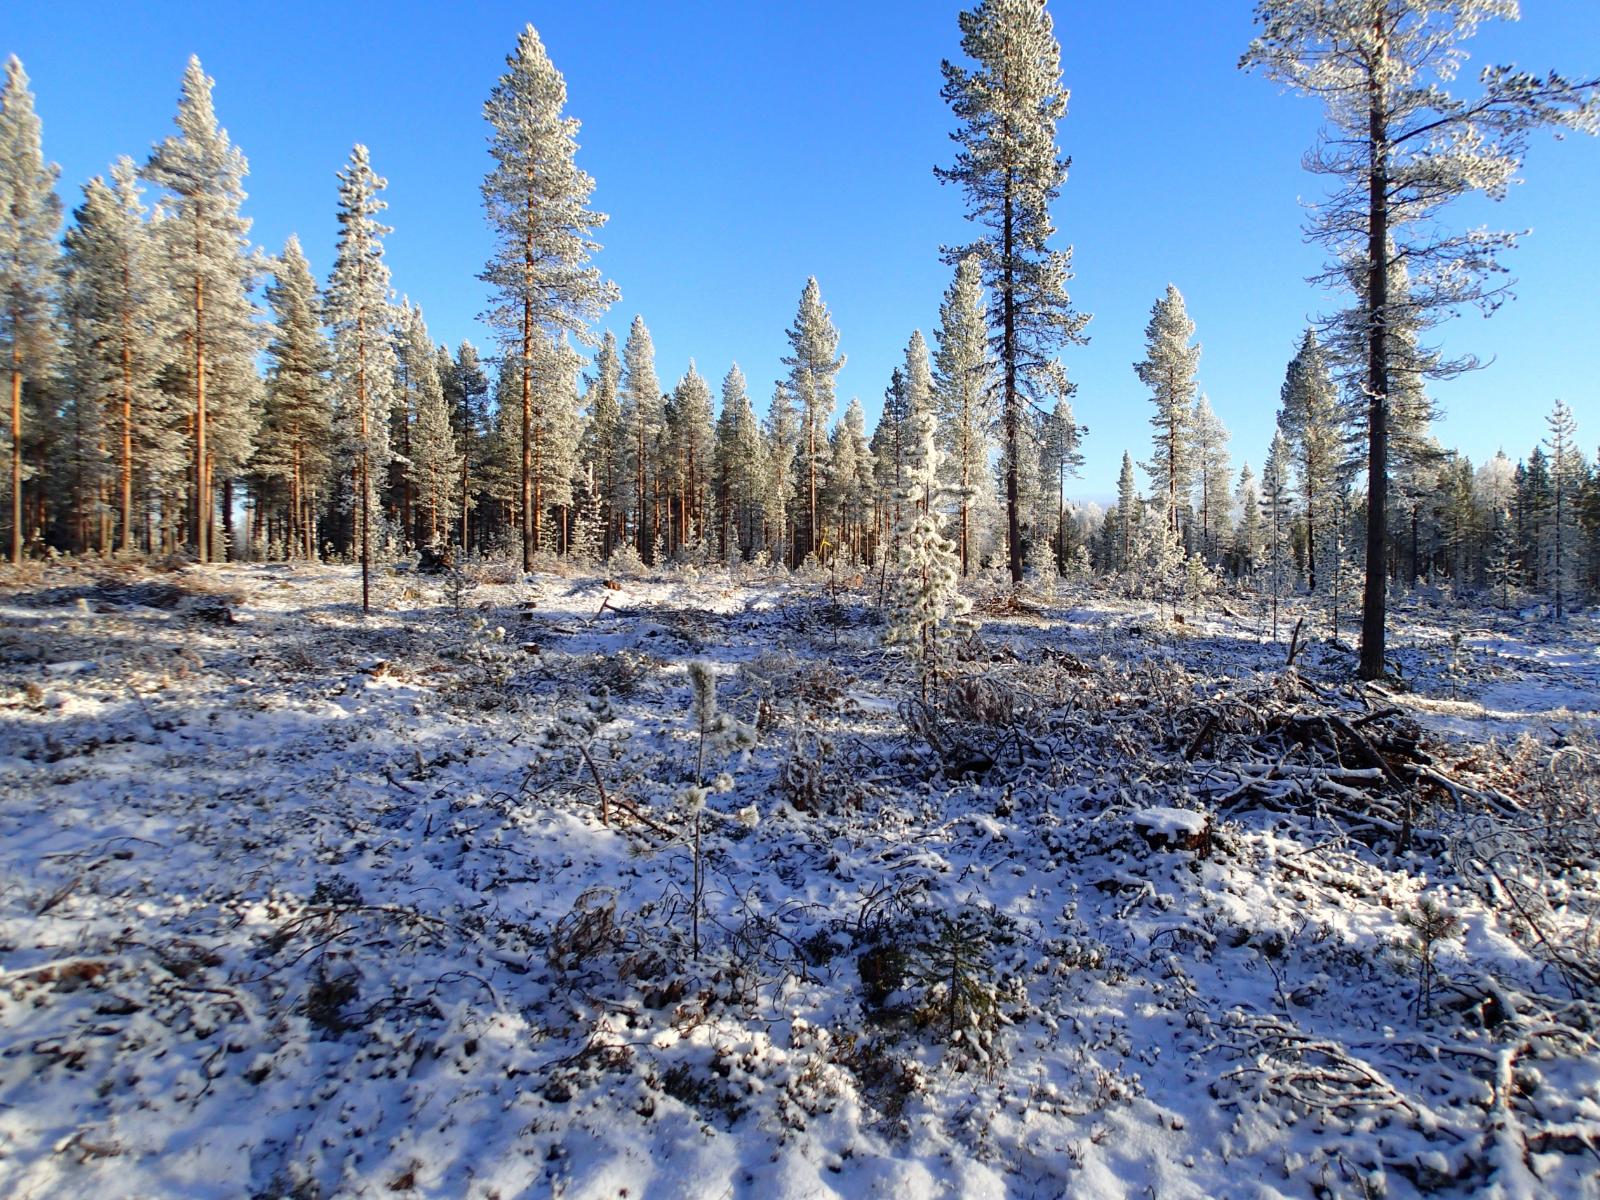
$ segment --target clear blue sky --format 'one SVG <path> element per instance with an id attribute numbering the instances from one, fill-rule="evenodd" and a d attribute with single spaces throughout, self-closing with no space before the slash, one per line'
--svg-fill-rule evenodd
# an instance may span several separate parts
<path id="1" fill-rule="evenodd" d="M 476 319 L 487 299 L 477 275 L 491 248 L 477 189 L 488 162 L 481 106 L 524 22 L 534 22 L 569 85 L 570 112 L 582 121 L 580 163 L 597 178 L 596 206 L 611 215 L 599 263 L 624 294 L 607 323 L 622 336 L 636 311 L 652 329 L 666 386 L 694 359 L 714 384 L 737 359 L 763 412 L 803 283 L 815 273 L 841 333 L 840 403 L 859 394 L 874 420 L 889 373 L 914 327 L 931 336 L 948 274 L 937 248 L 970 237 L 959 192 L 934 180 L 932 165 L 949 163 L 951 118 L 939 95 L 941 57 L 958 55 L 957 2 L 925 0 L 775 4 L 634 2 L 536 3 L 90 3 L 46 0 L 5 5 L 0 54 L 17 52 L 34 80 L 48 157 L 63 164 L 62 199 L 75 207 L 84 182 L 122 152 L 140 159 L 170 130 L 182 69 L 192 51 L 215 78 L 218 115 L 251 162 L 249 213 L 257 241 L 272 251 L 298 231 L 320 276 L 332 263 L 336 172 L 359 140 L 388 179 L 394 286 L 423 305 L 436 341 L 492 340 Z M 1202 342 L 1201 383 L 1234 435 L 1233 458 L 1261 466 L 1285 362 L 1307 317 L 1325 303 L 1304 282 L 1321 257 L 1302 242 L 1300 201 L 1321 185 L 1298 167 L 1320 119 L 1318 106 L 1235 69 L 1252 29 L 1246 0 L 1143 0 L 1138 4 L 1053 1 L 1071 103 L 1059 140 L 1075 164 L 1056 211 L 1061 243 L 1076 247 L 1075 304 L 1093 314 L 1091 345 L 1066 353 L 1088 437 L 1082 494 L 1109 495 L 1124 447 L 1147 456 L 1149 404 L 1132 373 L 1150 307 L 1171 280 L 1185 293 Z M 1461 221 L 1534 231 L 1511 259 L 1520 297 L 1487 322 L 1471 312 L 1443 330 L 1445 348 L 1497 359 L 1490 368 L 1436 390 L 1448 413 L 1439 435 L 1479 460 L 1503 446 L 1515 459 L 1533 446 L 1555 396 L 1573 406 L 1584 445 L 1600 444 L 1600 241 L 1595 232 L 1600 143 L 1539 140 L 1509 201 L 1460 211 Z M 1522 22 L 1488 29 L 1471 45 L 1475 62 L 1511 60 L 1529 68 L 1600 72 L 1600 7 L 1591 0 L 1528 0 Z"/>

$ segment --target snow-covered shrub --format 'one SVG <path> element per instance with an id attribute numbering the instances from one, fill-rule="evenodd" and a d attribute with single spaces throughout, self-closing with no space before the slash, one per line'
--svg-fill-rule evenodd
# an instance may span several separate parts
<path id="1" fill-rule="evenodd" d="M 1402 965 L 1414 970 L 1418 979 L 1416 1009 L 1418 1017 L 1431 1017 L 1433 1009 L 1433 995 L 1440 982 L 1437 958 L 1441 943 L 1458 939 L 1462 932 L 1461 921 L 1448 906 L 1434 896 L 1423 894 L 1418 896 L 1414 906 L 1400 913 L 1399 922 L 1407 931 L 1405 936 L 1396 942 L 1395 948 Z"/>
<path id="2" fill-rule="evenodd" d="M 459 563 L 453 563 L 441 575 L 441 588 L 445 601 L 457 618 L 461 617 L 473 591 L 479 586 L 478 580 Z"/>
<path id="3" fill-rule="evenodd" d="M 605 729 L 617 719 L 606 690 L 601 688 L 585 697 L 580 705 L 570 706 L 559 711 L 555 719 L 540 735 L 540 758 L 546 762 L 559 762 L 564 755 L 572 755 L 582 764 L 594 786 L 602 823 L 610 825 L 610 798 L 593 752 Z"/>
<path id="4" fill-rule="evenodd" d="M 614 575 L 626 577 L 635 577 L 643 575 L 646 571 L 646 567 L 635 546 L 631 541 L 625 541 L 613 549 L 606 561 L 607 568 Z"/>
<path id="5" fill-rule="evenodd" d="M 465 688 L 480 693 L 480 701 L 491 705 L 505 701 L 504 691 L 510 683 L 515 671 L 515 657 L 507 645 L 504 626 L 491 626 L 483 616 L 476 616 L 469 622 L 467 640 L 459 651 L 459 659 L 470 669 L 462 684 Z"/>
<path id="6" fill-rule="evenodd" d="M 701 950 L 700 922 L 704 906 L 705 879 L 703 833 L 709 795 L 733 793 L 736 786 L 734 775 L 722 770 L 710 784 L 705 783 L 708 758 L 713 766 L 726 762 L 730 756 L 741 755 L 756 744 L 756 730 L 718 709 L 714 672 L 708 663 L 696 661 L 686 664 L 691 687 L 689 716 L 697 737 L 693 782 L 679 793 L 679 804 L 692 823 L 691 937 L 693 952 L 697 958 Z M 753 802 L 731 813 L 710 810 L 710 814 L 750 829 L 756 826 L 760 814 Z"/>
<path id="7" fill-rule="evenodd" d="M 620 697 L 632 696 L 646 677 L 661 664 L 658 660 L 642 652 L 626 649 L 621 649 L 613 653 L 595 655 L 583 664 L 583 673 L 587 676 L 591 690 L 602 690 Z"/>
<path id="8" fill-rule="evenodd" d="M 999 974 L 995 962 L 996 944 L 1013 937 L 1007 921 L 992 910 L 967 905 L 952 916 L 937 914 L 933 934 L 917 944 L 909 975 L 923 989 L 915 1013 L 918 1023 L 936 1032 L 968 1062 L 992 1070 L 1000 1057 L 999 1032 L 1009 1021 L 1008 1011 L 1026 999 L 1019 981 Z"/>

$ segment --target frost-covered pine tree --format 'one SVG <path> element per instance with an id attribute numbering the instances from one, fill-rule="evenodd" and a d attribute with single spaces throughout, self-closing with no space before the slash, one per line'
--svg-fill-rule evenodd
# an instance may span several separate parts
<path id="1" fill-rule="evenodd" d="M 1329 522 L 1330 506 L 1341 475 L 1340 402 L 1329 365 L 1314 331 L 1308 328 L 1287 368 L 1281 391 L 1277 425 L 1290 443 L 1306 527 L 1306 556 L 1310 587 L 1314 592 L 1319 589 L 1318 570 L 1322 557 L 1321 537 Z"/>
<path id="2" fill-rule="evenodd" d="M 1200 393 L 1190 416 L 1196 513 L 1200 528 L 1200 551 L 1206 564 L 1211 567 L 1220 562 L 1230 526 L 1232 473 L 1228 445 L 1230 438 L 1227 428 L 1213 410 L 1206 394 Z"/>
<path id="3" fill-rule="evenodd" d="M 1065 286 L 1071 278 L 1071 250 L 1052 250 L 1048 244 L 1055 232 L 1049 209 L 1066 179 L 1068 163 L 1056 146 L 1056 127 L 1066 111 L 1069 93 L 1061 84 L 1060 50 L 1044 0 L 981 0 L 975 8 L 959 14 L 963 51 L 976 65 L 972 70 L 944 61 L 942 94 L 960 125 L 954 136 L 960 147 L 953 167 L 935 169 L 940 180 L 960 186 L 967 196 L 967 216 L 986 230 L 973 246 L 946 248 L 947 261 L 956 262 L 976 252 L 989 290 L 989 320 L 999 375 L 1003 484 L 1006 500 L 1006 542 L 1012 581 L 1019 585 L 1023 577 L 1021 483 L 1022 443 L 1028 432 L 1024 409 L 1038 377 L 1063 344 L 1083 344 L 1088 315 L 1073 311 Z"/>
<path id="4" fill-rule="evenodd" d="M 1138 378 L 1150 389 L 1155 411 L 1150 420 L 1154 428 L 1152 458 L 1142 465 L 1163 497 L 1163 508 L 1177 533 L 1188 495 L 1192 464 L 1190 422 L 1196 387 L 1195 375 L 1202 347 L 1190 344 L 1196 328 L 1188 316 L 1183 297 L 1175 285 L 1169 284 L 1163 297 L 1153 306 L 1146 330 L 1146 358 L 1133 365 Z"/>
<path id="5" fill-rule="evenodd" d="M 801 439 L 801 423 L 792 392 L 784 382 L 775 383 L 765 423 L 768 456 L 764 506 L 768 529 L 767 544 L 774 549 L 773 560 L 794 565 L 795 547 L 794 510 L 791 498 L 792 484 L 792 468 Z"/>
<path id="6" fill-rule="evenodd" d="M 906 455 L 899 498 L 901 517 L 897 540 L 897 568 L 888 626 L 885 635 L 886 644 L 903 646 L 916 663 L 922 702 L 927 704 L 930 690 L 939 683 L 942 644 L 952 625 L 970 611 L 970 602 L 960 591 L 960 563 L 956 545 L 942 533 L 940 512 L 945 493 L 941 484 L 937 426 L 930 402 L 913 405 L 907 418 Z"/>
<path id="7" fill-rule="evenodd" d="M 1118 500 L 1116 518 L 1116 571 L 1125 573 L 1132 569 L 1134 562 L 1134 532 L 1139 520 L 1142 503 L 1138 494 L 1133 461 L 1129 452 L 1124 451 L 1118 482 Z"/>
<path id="8" fill-rule="evenodd" d="M 446 397 L 452 416 L 452 426 L 461 456 L 460 490 L 458 494 L 461 517 L 460 543 L 464 556 L 479 544 L 472 537 L 473 528 L 472 513 L 476 506 L 474 480 L 480 471 L 488 429 L 487 402 L 489 383 L 476 348 L 470 341 L 464 340 L 459 345 L 449 374 L 441 377 L 446 383 Z"/>
<path id="9" fill-rule="evenodd" d="M 1085 460 L 1080 448 L 1082 432 L 1075 419 L 1068 396 L 1060 395 L 1051 410 L 1039 417 L 1040 470 L 1047 498 L 1053 488 L 1051 523 L 1056 575 L 1065 575 L 1068 569 L 1068 531 L 1069 521 L 1065 497 L 1065 484 L 1068 477 L 1077 475 Z"/>
<path id="10" fill-rule="evenodd" d="M 333 356 L 323 329 L 322 302 L 298 238 L 291 235 L 276 263 L 265 292 L 273 317 L 273 337 L 267 348 L 266 400 L 256 454 L 256 474 L 287 484 L 287 526 L 285 534 L 287 553 L 311 559 L 317 555 L 317 515 L 327 494 L 333 462 L 332 445 L 333 398 L 330 377 Z"/>
<path id="11" fill-rule="evenodd" d="M 535 551 L 545 549 L 543 534 L 547 516 L 556 529 L 557 550 L 565 551 L 573 495 L 572 484 L 579 467 L 577 458 L 582 434 L 582 415 L 580 411 L 579 379 L 583 364 L 582 357 L 563 332 L 554 341 L 543 337 L 535 340 L 532 378 L 535 386 L 531 408 L 531 476 L 532 499 L 543 515 L 532 523 Z"/>
<path id="12" fill-rule="evenodd" d="M 1273 639 L 1278 639 L 1279 601 L 1291 584 L 1292 561 L 1289 541 L 1293 510 L 1293 501 L 1289 474 L 1291 450 L 1282 432 L 1274 434 L 1262 476 L 1261 503 L 1264 540 L 1263 563 L 1271 596 Z"/>
<path id="13" fill-rule="evenodd" d="M 1236 573 L 1241 579 L 1252 577 L 1261 563 L 1264 534 L 1259 503 L 1259 497 L 1254 475 L 1249 463 L 1242 466 L 1235 494 L 1235 502 L 1239 512 L 1234 541 Z"/>
<path id="14" fill-rule="evenodd" d="M 993 379 L 988 355 L 981 259 L 974 253 L 959 259 L 953 281 L 941 304 L 935 356 L 935 381 L 941 442 L 949 485 L 957 499 L 957 530 L 963 575 L 970 573 L 973 556 L 972 512 L 981 481 L 987 477 L 994 422 Z"/>
<path id="15" fill-rule="evenodd" d="M 77 404 L 91 404 L 101 411 L 108 449 L 119 529 L 114 543 L 125 554 L 136 547 L 136 501 L 180 472 L 182 450 L 156 380 L 168 357 L 163 316 L 170 297 L 158 284 L 152 241 L 133 162 L 125 156 L 112 166 L 110 182 L 97 176 L 84 187 L 84 198 L 65 237 L 68 311 L 74 342 L 72 390 Z"/>
<path id="16" fill-rule="evenodd" d="M 708 515 L 706 492 L 710 479 L 713 455 L 712 396 L 709 382 L 699 373 L 692 358 L 688 369 L 675 387 L 671 399 L 667 443 L 667 480 L 670 490 L 669 505 L 674 517 L 671 541 L 675 551 L 695 555 L 703 545 Z"/>
<path id="17" fill-rule="evenodd" d="M 247 242 L 251 222 L 241 215 L 248 162 L 217 122 L 212 97 L 213 80 L 205 75 L 197 57 L 190 57 L 184 76 L 176 119 L 178 133 L 155 146 L 143 172 L 147 181 L 169 193 L 157 208 L 162 283 L 176 299 L 172 311 L 174 340 L 185 348 L 174 374 L 187 403 L 193 442 L 189 538 L 201 563 L 214 557 L 214 494 L 216 479 L 228 480 L 251 456 L 262 391 L 255 360 L 266 339 L 250 296 L 261 267 Z M 232 518 L 225 504 L 224 520 Z"/>
<path id="18" fill-rule="evenodd" d="M 635 314 L 623 349 L 622 370 L 621 420 L 628 432 L 628 456 L 631 467 L 635 542 L 640 558 L 646 563 L 653 563 L 659 531 L 659 479 L 656 472 L 655 449 L 663 427 L 662 393 L 655 366 L 653 340 L 641 316 Z M 652 488 L 658 494 L 655 514 L 651 513 Z"/>
<path id="19" fill-rule="evenodd" d="M 362 612 L 370 611 L 371 530 L 374 513 L 380 502 L 378 487 L 390 460 L 389 417 L 395 394 L 396 362 L 391 331 L 390 275 L 384 260 L 383 237 L 391 230 L 376 219 L 387 206 L 380 195 L 387 182 L 372 171 L 367 147 L 356 144 L 346 168 L 339 172 L 339 230 L 335 261 L 326 297 L 326 315 L 333 334 L 333 383 L 340 445 L 349 463 L 353 510 L 362 569 Z"/>
<path id="20" fill-rule="evenodd" d="M 1459 47 L 1486 20 L 1516 18 L 1515 0 L 1260 0 L 1255 10 L 1260 32 L 1241 60 L 1241 67 L 1259 69 L 1275 81 L 1324 101 L 1329 126 L 1306 159 L 1307 167 L 1336 181 L 1310 221 L 1309 234 L 1327 247 L 1335 260 L 1321 280 L 1353 290 L 1352 323 L 1362 336 L 1361 381 L 1367 404 L 1367 532 L 1360 676 L 1371 681 L 1383 675 L 1385 659 L 1390 414 L 1397 384 L 1392 371 L 1400 329 L 1421 330 L 1470 302 L 1491 311 L 1505 295 L 1497 278 L 1499 254 L 1516 242 L 1512 234 L 1450 228 L 1443 215 L 1449 203 L 1473 192 L 1500 200 L 1517 174 L 1532 130 L 1553 124 L 1593 131 L 1600 120 L 1600 86 L 1493 65 L 1480 72 L 1478 94 L 1462 99 L 1449 91 L 1465 55 Z M 1412 284 L 1403 297 L 1391 294 L 1392 267 L 1406 263 Z"/>
<path id="21" fill-rule="evenodd" d="M 830 453 L 824 507 L 831 532 L 830 538 L 836 555 L 848 554 L 849 562 L 858 564 L 862 561 L 874 488 L 873 462 L 866 432 L 864 411 L 858 398 L 853 397 L 829 438 Z"/>
<path id="22" fill-rule="evenodd" d="M 602 532 L 597 552 L 600 559 L 607 558 L 621 536 L 621 524 L 627 509 L 626 482 L 627 443 L 620 406 L 621 360 L 615 335 L 608 329 L 603 336 L 587 380 L 584 402 L 587 417 L 583 447 L 583 460 L 589 467 L 590 485 L 595 496 Z"/>
<path id="23" fill-rule="evenodd" d="M 725 409 L 731 407 L 733 412 L 728 468 L 740 554 L 748 558 L 764 547 L 763 532 L 766 521 L 766 481 L 769 470 L 769 452 L 761 427 L 750 400 L 742 371 L 734 364 L 723 382 L 722 401 Z"/>
<path id="24" fill-rule="evenodd" d="M 875 537 L 884 573 L 879 583 L 886 584 L 888 563 L 897 560 L 898 532 L 900 521 L 900 503 L 906 462 L 909 412 L 906 401 L 905 375 L 903 367 L 893 368 L 890 384 L 885 391 L 880 418 L 869 445 L 873 463 L 875 489 L 878 500 L 874 523 Z"/>
<path id="25" fill-rule="evenodd" d="M 582 567 L 592 567 L 600 561 L 604 530 L 604 522 L 599 493 L 594 484 L 593 463 L 581 466 L 572 483 L 573 503 L 572 529 L 568 553 L 572 561 Z"/>
<path id="26" fill-rule="evenodd" d="M 1517 565 L 1515 527 L 1508 511 L 1497 507 L 1493 512 L 1490 547 L 1486 570 L 1487 581 L 1499 607 L 1509 609 L 1512 594 L 1520 579 L 1520 571 Z"/>
<path id="27" fill-rule="evenodd" d="M 448 537 L 450 528 L 457 515 L 457 499 L 454 483 L 460 468 L 460 457 L 451 426 L 450 415 L 438 369 L 438 359 L 420 306 L 408 305 L 402 310 L 403 320 L 398 339 L 399 357 L 403 381 L 409 396 L 407 406 L 411 414 L 407 476 L 413 497 L 415 532 L 427 545 L 438 546 Z"/>
<path id="28" fill-rule="evenodd" d="M 1353 552 L 1351 513 L 1352 501 L 1349 479 L 1340 479 L 1325 509 L 1328 518 L 1321 544 L 1323 583 L 1322 590 L 1327 599 L 1330 621 L 1331 638 L 1336 645 L 1339 641 L 1341 614 L 1347 610 L 1359 587 L 1359 567 Z"/>
<path id="29" fill-rule="evenodd" d="M 489 218 L 500 242 L 482 277 L 495 288 L 496 303 L 487 316 L 501 331 L 506 354 L 518 358 L 521 413 L 521 534 L 523 571 L 531 569 L 543 504 L 535 492 L 535 374 L 540 332 L 550 348 L 564 332 L 587 341 L 591 324 L 618 298 L 618 292 L 588 261 L 598 247 L 592 238 L 607 218 L 588 207 L 595 182 L 575 164 L 579 122 L 565 114 L 567 87 L 531 24 L 526 26 L 484 108 L 491 127 L 490 151 L 495 163 L 481 190 Z"/>
<path id="30" fill-rule="evenodd" d="M 1577 510 L 1584 467 L 1576 443 L 1577 428 L 1571 409 L 1558 398 L 1546 420 L 1548 432 L 1542 443 L 1548 451 L 1549 495 L 1546 534 L 1541 550 L 1556 619 L 1563 619 L 1575 593 L 1579 562 Z"/>
<path id="31" fill-rule="evenodd" d="M 793 327 L 785 332 L 792 352 L 781 361 L 790 369 L 788 385 L 799 406 L 801 428 L 796 464 L 797 482 L 804 488 L 802 499 L 806 520 L 803 557 L 818 552 L 822 531 L 819 525 L 819 491 L 826 468 L 828 427 L 835 409 L 835 379 L 846 358 L 838 352 L 839 335 L 822 300 L 816 277 L 809 277 L 803 290 Z"/>
<path id="32" fill-rule="evenodd" d="M 55 238 L 61 219 L 61 204 L 54 190 L 59 168 L 43 159 L 40 120 L 36 114 L 27 76 L 19 59 L 14 54 L 6 61 L 4 86 L 0 88 L 0 346 L 9 380 L 10 400 L 8 416 L 11 447 L 11 562 L 20 564 L 25 537 L 22 496 L 23 474 L 24 382 L 43 385 L 55 358 L 58 340 L 54 309 L 57 286 L 57 249 Z"/>

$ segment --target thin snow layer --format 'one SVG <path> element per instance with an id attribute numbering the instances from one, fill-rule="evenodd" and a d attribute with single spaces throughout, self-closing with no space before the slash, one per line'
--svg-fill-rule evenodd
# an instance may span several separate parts
<path id="1" fill-rule="evenodd" d="M 1308 806 L 1262 804 L 1174 715 L 1262 705 L 1292 689 L 1277 645 L 1237 600 L 1179 624 L 1113 599 L 1079 596 L 989 612 L 954 664 L 963 727 L 917 708 L 906 662 L 881 650 L 875 591 L 722 571 L 615 581 L 550 572 L 481 583 L 455 614 L 437 580 L 387 575 L 366 618 L 351 568 L 230 565 L 160 576 L 58 569 L 0 587 L 0 1194 L 9 1196 L 376 1197 L 1246 1197 L 1447 1194 L 1600 1197 L 1600 1064 L 1570 995 L 1518 909 L 1458 872 L 1446 835 L 1400 851 Z M 1399 640 L 1418 690 L 1392 696 L 1448 740 L 1581 725 L 1600 705 L 1600 668 L 1586 623 L 1565 636 L 1500 618 L 1467 638 L 1483 679 L 1442 658 L 1449 637 L 1420 617 Z M 686 663 L 711 664 L 721 708 L 757 733 L 753 748 L 714 736 L 702 762 Z M 1426 894 L 1457 915 L 1460 930 L 1438 942 L 1427 996 L 1404 919 Z M 1600 893 L 1593 862 L 1562 865 L 1547 928 L 1572 933 Z M 613 708 L 583 748 L 545 731 L 603 687 Z M 699 819 L 704 882 L 697 906 L 690 807 L 697 760 L 712 789 Z M 1318 644 L 1301 668 L 1329 696 L 1345 657 Z M 1547 1028 L 1528 1028 L 1510 997 L 1548 997 Z M 1468 718 L 1429 705 L 1478 704 Z"/>

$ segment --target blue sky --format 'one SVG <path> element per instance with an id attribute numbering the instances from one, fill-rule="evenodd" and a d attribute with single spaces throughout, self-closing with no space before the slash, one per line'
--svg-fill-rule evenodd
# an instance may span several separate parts
<path id="1" fill-rule="evenodd" d="M 140 159 L 170 130 L 183 65 L 192 51 L 215 78 L 218 115 L 251 162 L 248 209 L 257 241 L 273 251 L 297 231 L 321 276 L 332 262 L 336 173 L 356 140 L 369 144 L 375 168 L 388 177 L 394 286 L 423 305 L 436 341 L 492 341 L 476 319 L 487 299 L 477 274 L 492 248 L 477 189 L 488 163 L 481 106 L 524 22 L 534 23 L 569 84 L 570 112 L 582 121 L 580 162 L 598 180 L 594 204 L 611 215 L 599 264 L 624 292 L 606 324 L 622 335 L 636 311 L 653 331 L 662 381 L 670 386 L 692 358 L 715 383 L 737 359 L 764 411 L 805 277 L 815 273 L 841 333 L 840 404 L 859 394 L 872 417 L 912 328 L 931 335 L 949 275 L 937 249 L 971 237 L 959 192 L 936 182 L 931 168 L 952 158 L 951 119 L 939 95 L 939 60 L 959 54 L 958 3 L 930 0 L 775 4 L 630 2 L 427 4 L 53 3 L 7 5 L 0 52 L 20 54 L 34 82 L 48 157 L 62 164 L 62 199 L 74 207 L 84 182 L 122 152 Z M 1110 494 L 1124 447 L 1148 455 L 1150 406 L 1133 373 L 1150 307 L 1171 280 L 1185 293 L 1203 345 L 1200 382 L 1233 434 L 1234 461 L 1263 459 L 1285 363 L 1307 318 L 1328 303 L 1303 281 L 1321 262 L 1301 236 L 1302 205 L 1321 185 L 1298 166 L 1320 120 L 1318 107 L 1234 66 L 1252 33 L 1248 2 L 1161 0 L 1117 4 L 1052 2 L 1071 102 L 1059 141 L 1075 163 L 1056 211 L 1061 243 L 1075 246 L 1074 304 L 1093 315 L 1090 346 L 1066 352 L 1088 436 L 1082 494 Z M 1534 231 L 1511 259 L 1519 298 L 1487 321 L 1470 312 L 1441 331 L 1444 348 L 1495 359 L 1491 367 L 1435 389 L 1448 415 L 1439 435 L 1479 461 L 1503 446 L 1515 459 L 1534 445 L 1555 396 L 1572 405 L 1586 446 L 1600 443 L 1599 143 L 1538 139 L 1519 185 L 1503 205 L 1471 204 L 1455 214 L 1463 222 Z M 1522 22 L 1487 29 L 1471 45 L 1475 60 L 1600 73 L 1600 7 L 1589 0 L 1529 0 Z"/>

